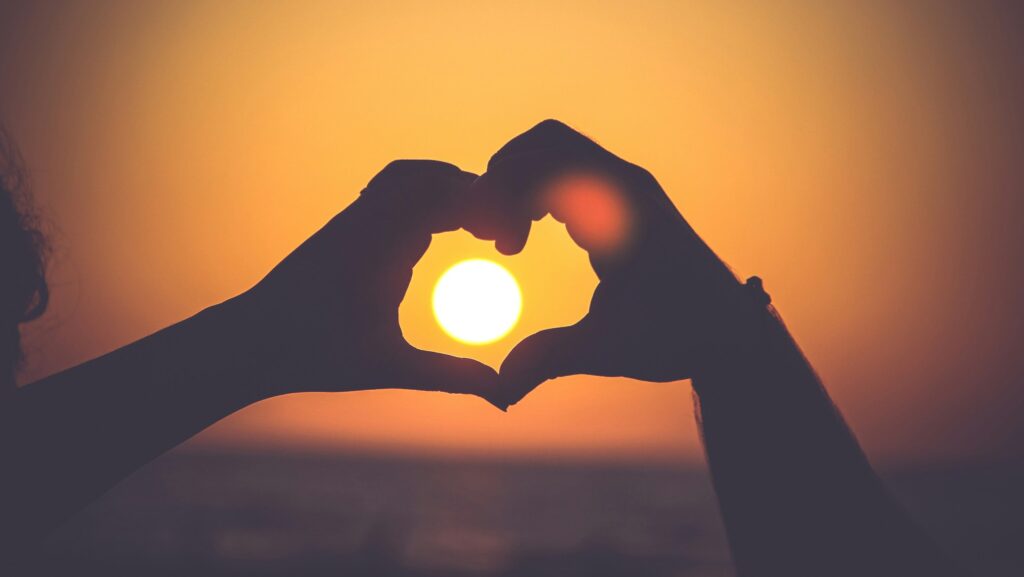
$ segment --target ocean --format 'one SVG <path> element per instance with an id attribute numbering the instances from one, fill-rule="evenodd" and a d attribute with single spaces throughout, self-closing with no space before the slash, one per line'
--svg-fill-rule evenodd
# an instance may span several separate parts
<path id="1" fill-rule="evenodd" d="M 344 454 L 209 454 L 178 450 L 151 463 L 67 523 L 46 544 L 35 566 L 42 575 L 226 576 L 369 575 L 381 577 L 478 576 L 496 577 L 733 576 L 728 550 L 707 472 L 702 467 L 553 461 L 414 458 Z M 886 473 L 888 484 L 921 523 L 956 558 L 979 575 L 1022 575 L 1020 488 L 1022 467 L 972 466 L 908 470 Z"/>

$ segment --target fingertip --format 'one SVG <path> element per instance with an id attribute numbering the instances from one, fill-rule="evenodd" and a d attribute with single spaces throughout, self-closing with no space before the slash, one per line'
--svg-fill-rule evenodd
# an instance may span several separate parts
<path id="1" fill-rule="evenodd" d="M 495 248 L 502 254 L 508 256 L 514 255 L 520 253 L 526 245 L 531 227 L 531 222 L 527 220 L 518 224 L 518 226 L 511 227 L 501 236 L 495 240 Z"/>
<path id="2" fill-rule="evenodd" d="M 495 248 L 504 255 L 513 255 L 522 251 L 527 241 L 532 223 L 528 207 L 523 204 L 523 200 L 511 192 L 507 184 L 497 182 L 492 175 L 484 174 L 475 180 L 472 184 L 466 209 L 463 227 L 477 238 L 495 241 Z"/>

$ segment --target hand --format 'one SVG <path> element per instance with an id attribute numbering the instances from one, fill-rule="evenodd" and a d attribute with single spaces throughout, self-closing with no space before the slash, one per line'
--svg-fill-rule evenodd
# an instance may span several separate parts
<path id="1" fill-rule="evenodd" d="M 587 252 L 600 282 L 594 293 L 588 314 L 574 326 L 544 330 L 521 341 L 500 366 L 502 400 L 513 405 L 546 379 L 575 374 L 628 377 L 661 382 L 693 377 L 729 329 L 727 319 L 746 299 L 739 282 L 681 216 L 653 176 L 644 169 L 624 161 L 560 122 L 547 120 L 509 142 L 490 159 L 487 172 L 474 183 L 473 214 L 468 229 L 480 238 L 495 239 L 498 250 L 511 255 L 525 246 L 531 222 L 549 214 L 566 225 L 569 233 Z"/>
<path id="2" fill-rule="evenodd" d="M 270 395 L 298 391 L 346 391 L 387 388 L 399 388 L 475 394 L 485 398 L 495 393 L 496 371 L 476 361 L 415 349 L 404 340 L 398 321 L 398 309 L 410 282 L 413 267 L 430 245 L 432 233 L 458 229 L 463 222 L 465 197 L 476 176 L 449 164 L 435 161 L 404 160 L 392 162 L 367 185 L 360 197 L 279 264 L 259 283 L 232 303 L 251 345 L 251 355 Z"/>

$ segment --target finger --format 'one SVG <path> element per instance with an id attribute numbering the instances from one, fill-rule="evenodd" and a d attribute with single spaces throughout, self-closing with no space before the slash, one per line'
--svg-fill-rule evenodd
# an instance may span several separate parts
<path id="1" fill-rule="evenodd" d="M 463 171 L 451 164 L 433 160 L 399 160 L 391 163 L 375 176 L 361 193 L 359 214 L 362 221 L 360 226 L 369 233 L 366 237 L 386 240 L 378 245 L 386 254 L 381 255 L 400 269 L 411 268 L 422 256 L 429 246 L 432 234 L 454 230 L 462 226 L 465 216 L 465 202 L 471 183 L 477 178 L 475 174 Z"/>
<path id="2" fill-rule="evenodd" d="M 361 200 L 377 209 L 381 217 L 410 231 L 429 234 L 455 230 L 461 227 L 464 213 L 464 205 L 470 186 L 477 176 L 448 163 L 431 160 L 398 160 L 390 163 L 370 181 L 361 194 Z"/>
<path id="3" fill-rule="evenodd" d="M 552 119 L 548 119 L 539 123 L 527 131 L 515 137 L 507 143 L 493 155 L 488 164 L 489 171 L 506 162 L 513 161 L 522 156 L 534 154 L 540 151 L 557 149 L 566 153 L 576 151 L 581 157 L 595 155 L 609 155 L 611 154 L 591 139 L 562 122 Z"/>
<path id="4" fill-rule="evenodd" d="M 491 158 L 487 172 L 473 183 L 470 203 L 472 214 L 465 227 L 479 238 L 494 239 L 500 252 L 518 252 L 525 245 L 531 222 L 550 214 L 566 225 L 574 241 L 591 254 L 601 278 L 641 241 L 646 228 L 668 220 L 656 214 L 667 210 L 678 218 L 678 212 L 650 174 L 610 153 L 592 140 L 560 122 L 550 120 L 541 123 L 508 143 Z"/>
<path id="5" fill-rule="evenodd" d="M 474 183 L 472 197 L 472 216 L 465 227 L 477 237 L 496 241 L 497 248 L 502 252 L 519 251 L 526 242 L 530 221 L 542 218 L 547 212 L 532 193 L 543 180 L 559 170 L 612 156 L 592 141 L 560 122 L 553 120 L 546 120 L 508 142 L 489 160 L 487 173 Z"/>
<path id="6" fill-rule="evenodd" d="M 585 320 L 573 326 L 544 330 L 527 337 L 512 350 L 502 364 L 499 374 L 499 399 L 509 405 L 515 404 L 546 380 L 577 374 L 612 376 L 615 370 L 609 364 L 611 358 L 600 344 L 602 339 L 600 333 L 591 329 Z"/>
<path id="7" fill-rule="evenodd" d="M 407 389 L 477 395 L 503 411 L 508 407 L 498 398 L 498 374 L 494 369 L 475 360 L 451 356 L 429 351 L 425 351 L 409 346 L 406 352 L 401 355 L 401 361 L 396 367 L 396 373 L 393 377 L 395 387 Z"/>
<path id="8" fill-rule="evenodd" d="M 510 255 L 518 253 L 525 246 L 530 230 L 532 221 L 541 218 L 543 214 L 534 215 L 532 207 L 512 193 L 494 178 L 483 175 L 472 184 L 466 207 L 466 215 L 464 227 L 477 238 L 494 241 L 496 249 L 503 254 Z"/>

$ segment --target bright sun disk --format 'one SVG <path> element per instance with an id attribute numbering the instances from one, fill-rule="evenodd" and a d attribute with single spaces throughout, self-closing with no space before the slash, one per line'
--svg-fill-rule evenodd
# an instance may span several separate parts
<path id="1" fill-rule="evenodd" d="M 480 345 L 493 342 L 505 336 L 518 322 L 522 306 L 521 294 L 517 281 L 508 270 L 493 261 L 482 259 L 469 259 L 455 264 L 442 274 L 433 291 L 432 304 L 435 317 L 444 331 L 454 339 L 467 344 Z"/>

